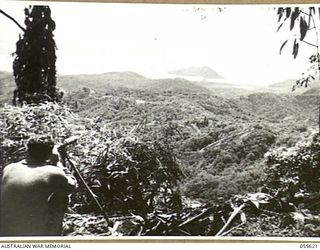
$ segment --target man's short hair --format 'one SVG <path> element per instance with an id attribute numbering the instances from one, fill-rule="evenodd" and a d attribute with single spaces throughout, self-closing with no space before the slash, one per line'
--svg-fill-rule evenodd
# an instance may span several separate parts
<path id="1" fill-rule="evenodd" d="M 44 160 L 45 160 L 51 155 L 53 147 L 54 147 L 54 143 L 51 138 L 47 137 L 39 137 L 41 138 L 30 139 L 27 144 L 29 157 L 33 159 Z"/>

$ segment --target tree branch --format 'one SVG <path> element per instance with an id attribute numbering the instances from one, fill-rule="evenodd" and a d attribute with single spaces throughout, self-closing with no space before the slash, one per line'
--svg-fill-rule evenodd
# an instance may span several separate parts
<path id="1" fill-rule="evenodd" d="M 215 236 L 221 236 L 226 229 L 231 223 L 232 221 L 235 217 L 241 210 L 245 205 L 245 204 L 240 205 L 242 206 L 236 207 L 235 207 L 232 213 L 226 223 Z"/>
<path id="2" fill-rule="evenodd" d="M 300 9 L 300 13 L 304 14 L 305 15 L 309 16 L 309 14 L 301 10 Z"/>
<path id="3" fill-rule="evenodd" d="M 70 164 L 71 168 L 76 174 L 76 175 L 81 182 L 84 186 L 102 213 L 108 225 L 109 226 L 110 226 L 110 222 L 108 217 L 103 206 L 101 204 L 96 197 L 96 196 L 94 193 L 83 178 L 79 170 L 73 163 L 69 157 L 66 151 L 64 152 L 66 161 Z"/>
<path id="4" fill-rule="evenodd" d="M 300 40 L 303 42 L 311 46 L 318 48 L 318 46 L 314 44 L 308 42 L 304 40 Z"/>
<path id="5" fill-rule="evenodd" d="M 316 47 L 317 49 L 318 68 L 317 71 L 319 75 L 318 76 L 320 80 L 320 66 L 319 51 L 319 36 L 317 26 L 313 15 L 311 15 L 311 17 L 313 24 L 315 28 L 316 38 L 316 43 L 318 46 Z"/>
<path id="6" fill-rule="evenodd" d="M 232 231 L 240 227 L 246 223 L 243 222 L 241 223 L 240 224 L 236 226 L 221 234 L 221 236 L 224 236 L 228 234 Z"/>
<path id="7" fill-rule="evenodd" d="M 177 226 L 179 228 L 191 223 L 200 219 L 206 218 L 210 216 L 213 212 L 213 207 L 211 207 L 209 208 L 197 215 L 183 222 Z"/>
<path id="8" fill-rule="evenodd" d="M 24 28 L 12 17 L 0 9 L 0 13 L 2 14 L 14 22 L 19 28 L 25 32 L 26 31 L 25 28 Z"/>

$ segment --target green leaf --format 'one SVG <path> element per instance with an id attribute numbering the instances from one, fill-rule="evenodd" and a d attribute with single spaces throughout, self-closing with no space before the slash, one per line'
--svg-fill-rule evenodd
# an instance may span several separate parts
<path id="1" fill-rule="evenodd" d="M 294 59 L 297 57 L 299 49 L 299 43 L 297 43 L 296 46 L 296 52 L 294 56 Z"/>
<path id="2" fill-rule="evenodd" d="M 288 41 L 287 39 L 281 46 L 280 49 L 279 54 L 281 54 L 282 50 Z"/>
<path id="3" fill-rule="evenodd" d="M 310 9 L 308 17 L 308 27 L 310 27 L 311 19 L 312 15 L 312 11 L 310 7 Z"/>
<path id="4" fill-rule="evenodd" d="M 283 26 L 284 22 L 282 22 L 279 26 L 277 30 L 277 33 L 279 31 L 282 26 Z"/>
<path id="5" fill-rule="evenodd" d="M 303 40 L 304 39 L 306 35 L 308 30 L 308 26 L 305 20 L 303 19 L 305 18 L 300 17 L 300 40 Z"/>
<path id="6" fill-rule="evenodd" d="M 298 17 L 300 13 L 300 11 L 298 7 L 296 7 L 291 15 L 291 20 L 290 29 L 291 31 L 294 27 L 295 22 Z"/>
<path id="7" fill-rule="evenodd" d="M 298 44 L 297 39 L 295 39 L 294 42 L 293 46 L 293 50 L 292 54 L 294 57 L 294 59 L 297 57 L 299 48 L 299 42 Z"/>
<path id="8" fill-rule="evenodd" d="M 295 38 L 293 45 L 292 55 L 296 54 L 295 53 L 296 47 L 296 40 Z"/>
<path id="9" fill-rule="evenodd" d="M 291 9 L 292 8 L 288 7 L 286 9 L 286 18 L 290 18 L 289 17 L 291 13 Z"/>
<path id="10" fill-rule="evenodd" d="M 278 12 L 277 13 L 279 17 L 278 20 L 279 23 L 282 18 L 284 10 L 284 8 L 280 7 L 279 9 L 278 7 Z"/>
<path id="11" fill-rule="evenodd" d="M 310 8 L 310 12 L 311 16 L 313 14 L 315 14 L 315 7 L 310 7 L 309 10 Z M 312 12 L 313 12 L 313 13 L 312 14 Z"/>

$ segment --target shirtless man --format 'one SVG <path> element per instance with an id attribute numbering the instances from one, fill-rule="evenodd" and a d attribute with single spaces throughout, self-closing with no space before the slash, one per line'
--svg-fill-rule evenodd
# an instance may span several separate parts
<path id="1" fill-rule="evenodd" d="M 28 144 L 28 158 L 19 162 L 10 164 L 4 168 L 1 186 L 0 232 L 2 236 L 38 236 L 61 235 L 63 217 L 68 205 L 68 194 L 73 192 L 76 184 L 74 179 L 66 175 L 64 171 L 59 167 L 58 156 L 52 154 L 53 149 L 57 151 L 52 142 L 47 140 L 30 140 Z M 48 163 L 51 157 L 54 156 L 54 163 Z"/>

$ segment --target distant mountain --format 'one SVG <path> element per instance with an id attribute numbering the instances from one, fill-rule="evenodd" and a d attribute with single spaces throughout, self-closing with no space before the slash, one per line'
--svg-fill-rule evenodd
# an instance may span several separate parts
<path id="1" fill-rule="evenodd" d="M 214 70 L 209 67 L 205 67 L 192 67 L 168 71 L 169 74 L 175 75 L 183 77 L 185 76 L 190 77 L 190 76 L 195 77 L 202 77 L 206 79 L 222 79 L 224 78 L 220 75 Z"/>
<path id="2" fill-rule="evenodd" d="M 132 72 L 112 72 L 108 73 L 101 74 L 83 75 L 74 75 L 58 76 L 57 81 L 58 82 L 57 86 L 67 93 L 72 92 L 77 89 L 89 88 L 95 90 L 97 90 L 102 92 L 108 90 L 121 88 L 138 89 L 147 91 L 152 89 L 159 91 L 172 91 L 173 93 L 176 91 L 202 91 L 206 93 L 207 89 L 196 84 L 195 83 L 182 78 L 174 78 L 150 79 L 136 73 Z"/>
<path id="3" fill-rule="evenodd" d="M 69 93 L 76 89 L 89 88 L 100 91 L 104 91 L 109 88 L 125 88 L 136 89 L 164 91 L 170 91 L 174 93 L 178 91 L 191 92 L 208 92 L 208 90 L 217 96 L 228 97 L 234 97 L 251 93 L 254 92 L 240 88 L 235 85 L 224 83 L 219 83 L 203 81 L 192 81 L 182 77 L 172 78 L 151 79 L 133 72 L 110 72 L 110 73 L 83 75 L 73 75 L 57 76 L 57 86 L 67 93 Z"/>
<path id="4" fill-rule="evenodd" d="M 315 81 L 309 84 L 311 85 L 305 88 L 301 88 L 304 90 L 302 94 L 302 95 L 307 96 L 320 96 L 320 81 L 318 80 L 319 81 Z"/>
<path id="5" fill-rule="evenodd" d="M 61 89 L 65 94 L 64 96 L 67 97 L 71 94 L 77 92 L 77 97 L 89 95 L 90 89 L 97 92 L 104 93 L 108 92 L 112 93 L 115 89 L 119 90 L 123 88 L 134 89 L 161 93 L 165 92 L 172 95 L 182 92 L 185 93 L 202 93 L 210 91 L 215 95 L 223 97 L 235 97 L 252 93 L 252 91 L 245 90 L 229 84 L 203 81 L 191 81 L 182 77 L 175 78 L 150 79 L 134 72 L 125 71 L 123 72 L 110 72 L 99 74 L 64 75 L 57 75 L 57 87 Z M 6 103 L 10 103 L 12 100 L 13 91 L 16 86 L 14 81 L 13 72 L 0 72 L 0 104 Z"/>
<path id="6" fill-rule="evenodd" d="M 175 91 L 183 91 L 187 93 L 190 92 L 207 92 L 207 88 L 203 87 L 199 85 L 194 82 L 189 81 L 183 78 L 173 78 L 175 79 L 168 78 L 169 79 L 165 78 L 161 79 L 150 79 L 147 84 L 144 85 L 144 88 L 149 89 L 157 89 L 161 91 L 171 91 L 174 95 Z"/>
<path id="7" fill-rule="evenodd" d="M 292 92 L 292 89 L 295 84 L 296 80 L 297 79 L 287 79 L 287 80 L 275 83 L 269 85 L 268 88 L 275 90 L 277 90 L 281 92 L 286 92 L 284 93 Z"/>
<path id="8" fill-rule="evenodd" d="M 133 87 L 148 79 L 134 72 L 126 71 L 123 72 L 110 72 L 99 74 L 93 74 L 71 75 L 59 75 L 57 78 L 57 86 L 66 90 L 71 90 L 75 88 L 80 88 L 84 87 L 101 89 L 107 86 L 116 86 Z"/>
<path id="9" fill-rule="evenodd" d="M 268 88 L 270 90 L 273 92 L 282 93 L 288 93 L 296 95 L 320 95 L 320 81 L 313 81 L 310 85 L 306 87 L 304 86 L 300 86 L 295 88 L 295 91 L 293 91 L 293 86 L 295 86 L 296 82 L 296 80 L 294 79 L 289 79 L 287 80 L 269 85 Z"/>
<path id="10" fill-rule="evenodd" d="M 97 91 L 104 91 L 107 89 L 117 88 L 144 89 L 156 89 L 166 91 L 184 90 L 197 91 L 207 91 L 207 89 L 183 78 L 151 79 L 145 77 L 137 73 L 128 71 L 122 72 L 110 72 L 99 74 L 64 75 L 57 75 L 57 87 L 62 89 L 67 94 L 77 90 L 81 90 L 85 88 L 93 89 Z M 14 77 L 12 72 L 8 72 L 0 71 L 0 99 L 11 102 L 12 94 L 15 87 Z"/>
<path id="11" fill-rule="evenodd" d="M 13 91 L 14 91 L 16 85 L 14 80 L 13 73 L 4 71 L 0 71 L 0 103 L 11 103 L 13 95 Z"/>
<path id="12" fill-rule="evenodd" d="M 231 84 L 207 81 L 191 81 L 182 77 L 176 78 L 150 79 L 134 72 L 125 71 L 123 72 L 110 72 L 99 74 L 65 75 L 57 75 L 57 87 L 61 89 L 65 93 L 65 97 L 75 94 L 77 97 L 90 95 L 91 91 L 104 94 L 108 93 L 112 94 L 115 91 L 130 91 L 139 90 L 145 92 L 156 93 L 169 95 L 173 96 L 180 93 L 188 94 L 211 93 L 216 96 L 228 98 L 233 98 L 259 92 L 270 92 L 279 94 L 284 93 L 292 93 L 292 83 L 294 80 L 284 82 L 271 85 L 268 89 L 259 90 L 253 89 L 245 89 Z M 15 85 L 13 74 L 9 72 L 4 72 L 0 71 L 0 103 L 10 103 Z M 303 93 L 299 91 L 295 91 L 293 95 L 297 95 Z M 310 88 L 303 88 L 305 92 L 306 90 L 315 91 Z"/>
<path id="13" fill-rule="evenodd" d="M 101 74 L 75 75 L 57 75 L 57 87 L 62 89 L 66 93 L 70 92 L 76 89 L 89 88 L 93 88 L 98 90 L 102 90 L 105 86 L 115 86 L 134 87 L 140 84 L 148 79 L 134 72 L 124 71 L 126 72 L 110 72 Z M 15 87 L 16 87 L 13 75 L 13 73 L 11 72 L 0 71 L 0 104 L 5 102 L 10 103 L 12 98 L 12 94 Z"/>
<path id="14" fill-rule="evenodd" d="M 303 87 L 295 88 L 295 91 L 293 91 L 293 85 L 294 87 L 296 83 L 296 79 L 288 79 L 284 81 L 271 84 L 267 87 L 267 90 L 274 93 L 282 93 L 295 95 L 299 95 L 306 91 L 307 90 Z"/>
<path id="15" fill-rule="evenodd" d="M 133 79 L 138 80 L 145 79 L 147 78 L 135 72 L 129 71 L 123 71 L 121 72 L 108 72 L 101 74 L 101 75 L 110 79 Z"/>
<path id="16" fill-rule="evenodd" d="M 4 71 L 0 71 L 0 92 L 4 93 L 5 91 L 6 93 L 7 88 L 13 88 L 15 87 L 14 76 L 13 78 L 13 73 Z"/>

